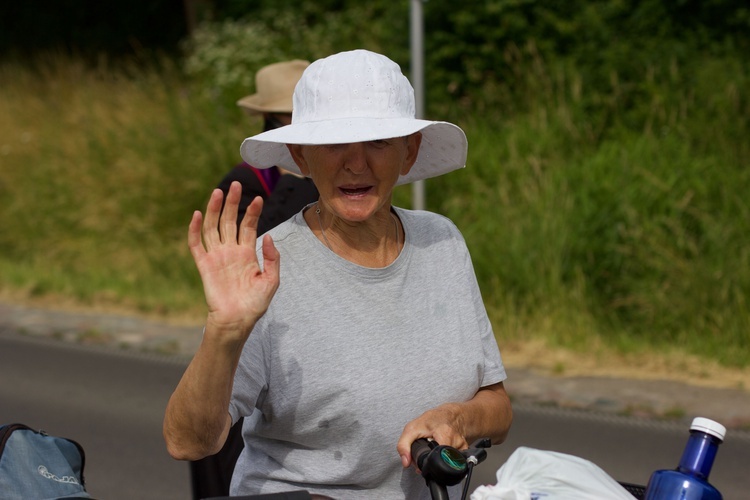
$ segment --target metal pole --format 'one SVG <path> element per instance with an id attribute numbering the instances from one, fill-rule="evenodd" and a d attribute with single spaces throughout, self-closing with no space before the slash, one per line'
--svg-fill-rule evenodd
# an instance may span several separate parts
<path id="1" fill-rule="evenodd" d="M 416 117 L 420 119 L 424 118 L 424 81 L 423 77 L 424 73 L 423 48 L 423 19 L 422 4 L 424 0 L 411 0 L 411 28 L 410 32 L 411 36 L 411 79 L 415 94 Z M 424 210 L 425 206 L 425 196 L 424 181 L 420 180 L 412 183 L 412 208 L 415 210 Z"/>

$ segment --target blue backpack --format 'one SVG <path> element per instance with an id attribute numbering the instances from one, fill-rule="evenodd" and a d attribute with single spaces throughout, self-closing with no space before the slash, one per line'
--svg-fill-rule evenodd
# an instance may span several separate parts
<path id="1" fill-rule="evenodd" d="M 48 435 L 43 431 L 36 431 L 25 425 L 16 423 L 0 427 L 0 500 L 80 498 L 92 498 L 85 490 L 83 472 L 85 461 L 85 454 L 80 444 L 72 440 Z"/>

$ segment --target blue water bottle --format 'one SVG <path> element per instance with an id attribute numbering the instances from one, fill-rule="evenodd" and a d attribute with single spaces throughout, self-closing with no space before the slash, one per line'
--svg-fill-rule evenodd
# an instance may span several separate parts
<path id="1" fill-rule="evenodd" d="M 710 419 L 698 417 L 693 420 L 690 429 L 690 436 L 678 466 L 676 470 L 660 470 L 653 473 L 650 478 L 646 489 L 645 500 L 722 500 L 722 495 L 715 487 L 708 483 L 708 477 L 718 450 L 718 446 L 723 442 L 727 429 L 722 425 Z"/>

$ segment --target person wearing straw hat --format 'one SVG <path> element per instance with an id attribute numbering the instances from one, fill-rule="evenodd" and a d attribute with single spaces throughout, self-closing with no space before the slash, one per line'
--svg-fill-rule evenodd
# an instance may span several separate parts
<path id="1" fill-rule="evenodd" d="M 289 218 L 307 204 L 317 199 L 318 195 L 314 185 L 309 179 L 296 175 L 283 175 L 289 172 L 276 166 L 262 169 L 257 168 L 244 161 L 230 170 L 217 186 L 227 195 L 232 182 L 237 181 L 242 185 L 242 194 L 239 206 L 237 223 L 240 224 L 247 207 L 256 196 L 261 196 L 265 202 L 258 229 L 261 234 Z M 236 102 L 249 116 L 262 116 L 265 132 L 291 123 L 292 97 L 295 85 L 310 62 L 298 59 L 270 64 L 259 69 L 255 75 L 256 93 L 243 97 Z"/>
<path id="2" fill-rule="evenodd" d="M 363 49 L 335 54 L 311 63 L 295 88 L 292 124 L 247 138 L 241 145 L 242 158 L 261 169 L 276 165 L 314 180 L 320 199 L 258 239 L 256 227 L 263 202 L 258 197 L 250 204 L 239 230 L 234 222 L 241 190 L 238 182 L 231 185 L 221 217 L 222 191 L 214 190 L 204 214 L 196 210 L 189 227 L 188 244 L 203 282 L 208 310 L 203 340 L 166 407 L 163 432 L 169 453 L 176 459 L 196 459 L 220 449 L 233 422 L 243 417 L 245 446 L 233 473 L 231 495 L 249 495 L 299 490 L 335 498 L 429 498 L 424 480 L 411 469 L 410 445 L 418 438 L 428 438 L 462 450 L 481 436 L 500 444 L 506 437 L 512 421 L 511 403 L 503 385 L 506 375 L 463 237 L 451 220 L 434 213 L 392 207 L 393 186 L 448 173 L 466 165 L 467 141 L 464 132 L 452 123 L 415 119 L 414 91 L 397 64 L 382 55 Z"/>

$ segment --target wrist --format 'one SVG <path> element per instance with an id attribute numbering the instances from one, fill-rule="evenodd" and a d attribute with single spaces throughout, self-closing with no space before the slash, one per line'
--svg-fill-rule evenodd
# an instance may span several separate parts
<path id="1" fill-rule="evenodd" d="M 443 410 L 447 412 L 449 416 L 449 420 L 460 435 L 465 438 L 467 435 L 467 424 L 465 410 L 464 406 L 458 403 L 452 402 L 443 405 Z"/>
<path id="2" fill-rule="evenodd" d="M 254 322 L 250 323 L 242 320 L 229 320 L 221 318 L 209 313 L 206 320 L 203 334 L 204 338 L 214 338 L 231 343 L 240 342 L 244 344 L 254 326 Z"/>

